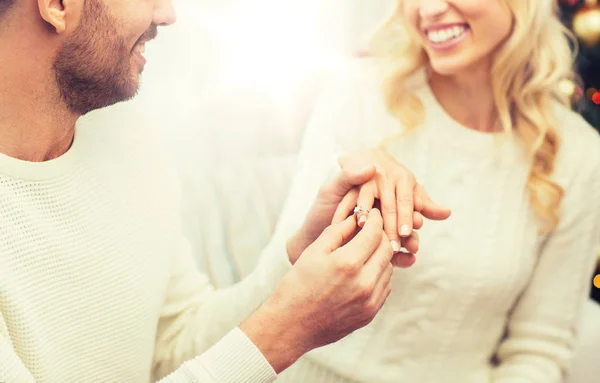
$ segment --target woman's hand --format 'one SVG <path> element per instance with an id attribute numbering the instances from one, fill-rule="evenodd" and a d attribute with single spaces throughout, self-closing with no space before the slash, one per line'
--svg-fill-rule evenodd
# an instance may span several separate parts
<path id="1" fill-rule="evenodd" d="M 339 205 L 334 215 L 333 223 L 341 222 L 351 214 L 357 206 L 363 209 L 356 212 L 359 227 L 364 225 L 368 210 L 374 207 L 380 207 L 384 222 L 384 228 L 393 249 L 398 254 L 394 259 L 394 265 L 401 267 L 410 267 L 415 261 L 414 254 L 418 251 L 419 245 L 418 234 L 414 231 L 422 227 L 424 218 L 435 220 L 445 220 L 450 216 L 451 211 L 434 203 L 421 186 L 417 183 L 413 173 L 393 159 L 388 153 L 381 149 L 365 149 L 342 156 L 339 161 L 342 170 L 351 172 L 357 169 L 363 169 L 370 166 L 375 166 L 376 170 L 375 176 L 361 186 L 355 187 L 347 193 Z M 399 253 L 403 246 L 409 253 Z"/>

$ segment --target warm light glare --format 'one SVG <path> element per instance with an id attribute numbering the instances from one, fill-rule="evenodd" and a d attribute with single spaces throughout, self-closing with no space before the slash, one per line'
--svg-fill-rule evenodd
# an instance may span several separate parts
<path id="1" fill-rule="evenodd" d="M 234 8 L 222 18 L 214 18 L 210 21 L 211 27 L 221 39 L 225 57 L 223 70 L 229 82 L 257 84 L 270 87 L 285 87 L 287 82 L 292 81 L 311 68 L 326 66 L 335 61 L 334 57 L 328 57 L 319 47 L 317 28 L 315 24 L 314 10 L 302 2 L 293 2 L 278 0 L 261 0 Z"/>

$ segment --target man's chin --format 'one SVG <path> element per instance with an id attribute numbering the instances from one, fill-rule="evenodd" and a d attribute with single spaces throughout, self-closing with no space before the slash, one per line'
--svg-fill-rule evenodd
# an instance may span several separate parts
<path id="1" fill-rule="evenodd" d="M 122 102 L 130 101 L 137 95 L 139 88 L 139 81 L 134 82 L 132 81 L 117 91 L 113 92 L 111 97 L 97 97 L 87 103 L 82 102 L 69 105 L 69 109 L 73 112 L 83 116 L 95 110 L 103 109 Z"/>

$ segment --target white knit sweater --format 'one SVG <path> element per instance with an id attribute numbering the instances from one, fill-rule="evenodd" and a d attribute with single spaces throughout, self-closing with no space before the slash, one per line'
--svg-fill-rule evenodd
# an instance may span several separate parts
<path id="1" fill-rule="evenodd" d="M 268 261 L 260 271 L 231 289 L 215 292 L 204 276 L 198 273 L 182 234 L 177 180 L 164 164 L 157 145 L 147 132 L 128 126 L 97 126 L 92 120 L 89 126 L 77 128 L 73 146 L 65 155 L 48 162 L 30 164 L 0 154 L 0 383 L 117 382 L 146 383 L 169 374 L 187 361 L 185 365 L 167 378 L 165 382 L 267 383 L 275 379 L 274 371 L 258 350 L 236 326 L 259 305 L 290 266 L 286 257 L 264 256 Z M 225 336 L 223 340 L 204 354 L 200 355 Z M 274 253 L 285 249 L 270 249 Z"/>
<path id="2" fill-rule="evenodd" d="M 387 139 L 393 155 L 413 172 L 435 201 L 452 209 L 452 217 L 444 222 L 428 222 L 420 232 L 421 246 L 416 265 L 406 270 L 396 270 L 393 279 L 393 291 L 382 311 L 370 325 L 338 343 L 313 352 L 281 375 L 278 381 L 300 383 L 338 383 L 354 381 L 368 383 L 558 383 L 569 370 L 582 304 L 588 295 L 595 254 L 600 242 L 600 137 L 582 118 L 565 108 L 556 106 L 562 143 L 553 178 L 565 189 L 559 228 L 551 235 L 538 235 L 536 223 L 525 187 L 529 169 L 518 141 L 467 129 L 451 119 L 437 102 L 422 72 L 412 79 L 411 85 L 426 107 L 426 122 L 417 131 L 398 137 L 402 130 L 400 123 L 385 109 L 379 78 L 368 63 L 353 67 L 328 87 L 317 106 L 305 137 L 297 174 L 273 242 L 282 242 L 298 226 L 322 182 L 330 175 L 339 154 L 362 147 L 373 147 Z"/>

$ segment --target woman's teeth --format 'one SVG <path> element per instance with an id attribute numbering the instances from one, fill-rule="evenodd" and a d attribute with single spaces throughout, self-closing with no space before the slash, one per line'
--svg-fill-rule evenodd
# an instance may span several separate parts
<path id="1" fill-rule="evenodd" d="M 144 54 L 145 52 L 145 44 L 139 44 L 134 47 L 134 52 L 141 54 Z"/>
<path id="2" fill-rule="evenodd" d="M 441 43 L 449 41 L 457 38 L 461 36 L 469 29 L 465 26 L 454 26 L 444 29 L 427 32 L 427 37 L 431 42 L 436 43 Z"/>

